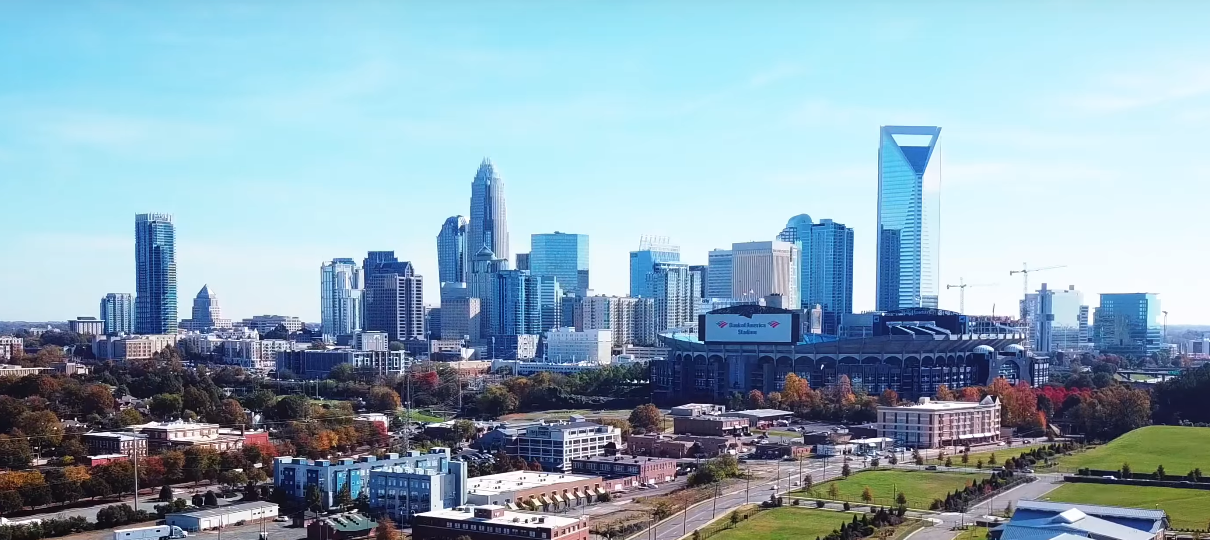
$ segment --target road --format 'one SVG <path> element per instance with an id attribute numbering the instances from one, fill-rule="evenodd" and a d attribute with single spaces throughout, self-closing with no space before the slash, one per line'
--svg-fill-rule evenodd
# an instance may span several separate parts
<path id="1" fill-rule="evenodd" d="M 103 507 L 119 504 L 134 506 L 133 497 L 128 495 L 119 500 L 109 500 L 95 505 L 29 515 L 18 518 L 22 520 L 31 519 L 58 519 L 77 516 L 83 516 L 91 522 L 95 522 L 97 512 Z M 198 493 L 202 494 L 213 489 L 217 494 L 219 486 L 211 486 L 189 487 L 175 486 L 173 493 L 175 498 L 183 498 L 188 501 L 193 494 Z M 155 515 L 155 505 L 164 504 L 156 499 L 159 491 L 157 487 L 154 494 L 149 492 L 141 491 L 138 509 L 144 510 Z M 225 501 L 220 497 L 220 502 Z"/>

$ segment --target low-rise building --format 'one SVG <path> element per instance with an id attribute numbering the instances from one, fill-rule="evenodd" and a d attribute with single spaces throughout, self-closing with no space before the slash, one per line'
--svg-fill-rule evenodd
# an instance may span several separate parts
<path id="1" fill-rule="evenodd" d="M 545 358 L 548 363 L 606 362 L 610 360 L 613 338 L 611 331 L 598 329 L 577 331 L 573 328 L 555 328 L 545 333 Z"/>
<path id="2" fill-rule="evenodd" d="M 469 480 L 466 499 L 468 504 L 483 505 L 500 505 L 508 508 L 538 511 L 559 511 L 595 503 L 601 494 L 626 488 L 623 481 L 608 481 L 599 476 L 591 476 L 532 471 L 514 471 L 505 473 L 476 477 Z"/>
<path id="3" fill-rule="evenodd" d="M 98 360 L 115 360 L 124 361 L 150 359 L 157 353 L 168 347 L 175 346 L 178 340 L 178 334 L 114 336 L 97 337 L 93 344 L 93 352 Z"/>
<path id="4" fill-rule="evenodd" d="M 100 336 L 105 334 L 104 329 L 104 322 L 94 317 L 87 317 L 83 316 L 67 322 L 69 326 L 69 331 L 77 334 L 84 335 Z"/>
<path id="5" fill-rule="evenodd" d="M 882 437 L 893 439 L 897 445 L 913 448 L 937 448 L 954 445 L 961 446 L 994 443 L 1001 439 L 1001 405 L 994 397 L 988 396 L 980 402 L 946 401 L 935 401 L 923 396 L 918 403 L 902 406 L 878 406 L 878 435 Z"/>
<path id="6" fill-rule="evenodd" d="M 11 336 L 0 336 L 0 361 L 6 361 L 23 355 L 24 347 L 24 343 L 23 338 Z"/>
<path id="7" fill-rule="evenodd" d="M 197 423 L 178 420 L 169 422 L 151 422 L 146 424 L 130 426 L 132 430 L 147 436 L 148 445 L 152 451 L 159 451 L 171 449 L 182 449 L 190 447 L 210 448 L 220 452 L 242 449 L 244 442 L 243 436 L 221 434 L 218 424 Z"/>
<path id="8" fill-rule="evenodd" d="M 619 428 L 583 421 L 577 418 L 567 422 L 549 423 L 545 422 L 525 428 L 517 438 L 516 443 L 515 455 L 531 463 L 536 462 L 542 465 L 544 470 L 565 472 L 570 471 L 572 459 L 602 455 L 611 450 L 615 451 L 622 446 L 621 435 Z"/>
<path id="9" fill-rule="evenodd" d="M 276 373 L 290 372 L 299 377 L 307 379 L 321 379 L 326 377 L 336 365 L 347 364 L 356 369 L 370 370 L 378 374 L 402 374 L 410 362 L 403 351 L 367 351 L 351 349 L 333 349 L 331 350 L 303 350 L 278 352 L 276 362 Z"/>
<path id="10" fill-rule="evenodd" d="M 1074 540 L 1086 538 L 1101 540 L 1162 540 L 1169 525 L 1168 517 L 1163 510 L 1153 510 L 1030 500 L 1020 500 L 1010 521 L 989 531 L 989 538 L 996 540 Z"/>
<path id="11" fill-rule="evenodd" d="M 279 505 L 273 503 L 260 501 L 210 508 L 188 512 L 168 514 L 165 518 L 166 525 L 179 527 L 183 530 L 193 532 L 218 529 L 239 523 L 254 523 L 273 519 L 278 516 Z"/>
<path id="12" fill-rule="evenodd" d="M 690 403 L 670 408 L 670 415 L 675 416 L 690 416 L 713 415 L 721 415 L 726 412 L 726 407 L 722 405 L 710 404 Z"/>
<path id="13" fill-rule="evenodd" d="M 673 422 L 674 432 L 678 434 L 708 436 L 733 436 L 749 433 L 749 419 L 729 416 L 673 416 Z"/>
<path id="14" fill-rule="evenodd" d="M 800 444 L 789 444 L 774 442 L 764 442 L 756 445 L 754 452 L 755 456 L 760 459 L 780 459 L 787 458 L 798 459 L 810 457 L 811 452 L 811 447 Z"/>
<path id="15" fill-rule="evenodd" d="M 321 517 L 307 524 L 307 540 L 352 540 L 369 538 L 375 533 L 377 524 L 375 520 L 356 512 L 348 512 L 329 516 Z"/>
<path id="16" fill-rule="evenodd" d="M 589 458 L 581 458 L 572 460 L 572 470 L 574 474 L 587 475 L 597 475 L 610 480 L 619 479 L 624 480 L 629 488 L 642 484 L 661 484 L 672 480 L 676 477 L 677 461 L 673 459 L 654 457 L 619 456 L 596 456 Z"/>
<path id="17" fill-rule="evenodd" d="M 449 449 L 436 447 L 423 454 L 418 451 L 410 451 L 404 456 L 391 452 L 382 459 L 371 456 L 333 460 L 312 460 L 296 457 L 276 457 L 273 472 L 275 486 L 292 498 L 301 499 L 305 497 L 307 486 L 314 485 L 319 488 L 322 506 L 327 509 L 334 505 L 336 496 L 347 484 L 354 500 L 362 493 L 369 493 L 370 473 L 376 470 L 385 470 L 397 466 L 415 469 L 428 469 L 447 470 L 446 474 L 457 476 L 460 480 L 441 478 L 441 482 L 465 482 L 466 474 L 465 463 L 450 461 L 451 454 Z M 420 488 L 429 489 L 433 488 L 431 478 L 428 487 L 418 486 L 418 494 Z"/>
<path id="18" fill-rule="evenodd" d="M 779 421 L 787 420 L 793 417 L 793 412 L 772 409 L 751 409 L 753 410 L 733 411 L 727 413 L 728 416 L 738 417 L 748 419 L 751 428 L 756 429 L 764 429 L 773 426 Z"/>
<path id="19" fill-rule="evenodd" d="M 499 504 L 429 512 L 416 515 L 413 527 L 413 536 L 418 539 L 433 540 L 451 540 L 466 536 L 472 540 L 503 540 L 522 539 L 567 540 L 588 540 L 590 525 L 588 516 L 572 517 L 514 512 Z"/>
<path id="20" fill-rule="evenodd" d="M 415 514 L 429 511 L 454 508 L 466 503 L 467 471 L 465 462 L 452 460 L 447 449 L 441 449 L 445 451 L 418 455 L 404 463 L 370 470 L 368 491 L 371 508 L 387 513 L 398 521 L 409 523 Z"/>
<path id="21" fill-rule="evenodd" d="M 627 453 L 638 456 L 652 456 L 677 459 L 691 457 L 716 457 L 720 455 L 738 453 L 741 444 L 731 437 L 679 435 L 675 436 L 656 434 L 650 435 L 632 435 L 627 442 Z"/>
<path id="22" fill-rule="evenodd" d="M 39 367 L 29 367 L 7 364 L 0 364 L 0 377 L 13 377 L 18 378 L 30 375 L 36 375 L 55 371 L 51 368 Z"/>
<path id="23" fill-rule="evenodd" d="M 87 449 L 90 456 L 95 456 L 99 458 L 106 455 L 141 456 L 147 456 L 148 443 L 146 435 L 124 432 L 94 432 L 81 434 L 81 441 Z"/>

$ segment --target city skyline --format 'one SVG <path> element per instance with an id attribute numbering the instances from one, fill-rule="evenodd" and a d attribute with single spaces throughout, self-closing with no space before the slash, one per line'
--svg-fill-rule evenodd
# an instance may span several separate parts
<path id="1" fill-rule="evenodd" d="M 627 256 L 644 233 L 668 236 L 682 248 L 681 262 L 704 263 L 709 250 L 747 241 L 765 241 L 793 214 L 827 216 L 854 229 L 854 311 L 875 307 L 876 129 L 881 125 L 944 125 L 946 150 L 942 202 L 940 283 L 995 283 L 965 292 L 967 312 L 1016 314 L 1022 282 L 1006 273 L 1026 261 L 1032 266 L 1067 265 L 1029 280 L 1080 288 L 1094 305 L 1101 292 L 1158 292 L 1173 324 L 1207 322 L 1199 310 L 1209 299 L 1197 270 L 1205 259 L 1182 240 L 1205 226 L 1176 205 L 1208 195 L 1210 173 L 1197 160 L 1199 115 L 1210 109 L 1210 86 L 1198 78 L 1207 44 L 1197 31 L 1138 29 L 1137 20 L 1173 19 L 1170 8 L 1109 10 L 1088 26 L 1088 14 L 1074 6 L 1056 6 L 1025 48 L 1007 45 L 1021 23 L 1036 23 L 1027 10 L 964 6 L 926 16 L 893 7 L 872 15 L 837 7 L 722 8 L 695 16 L 695 32 L 672 35 L 636 27 L 627 40 L 587 30 L 628 26 L 628 17 L 588 5 L 534 19 L 489 8 L 469 21 L 454 7 L 411 18 L 391 7 L 354 14 L 309 5 L 290 15 L 216 7 L 210 12 L 224 32 L 209 35 L 193 21 L 194 8 L 155 6 L 156 26 L 98 8 L 67 15 L 28 3 L 4 8 L 21 26 L 6 26 L 0 44 L 32 54 L 19 62 L 45 66 L 4 89 L 0 112 L 13 120 L 0 127 L 0 161 L 12 210 L 0 217 L 0 250 L 39 255 L 24 265 L 0 269 L 0 319 L 61 320 L 97 313 L 96 299 L 111 291 L 135 291 L 129 216 L 147 208 L 175 214 L 179 287 L 192 292 L 209 282 L 233 320 L 259 313 L 288 313 L 319 321 L 314 270 L 323 261 L 392 248 L 426 277 L 426 299 L 439 298 L 433 229 L 451 215 L 465 214 L 471 166 L 490 155 L 508 181 L 510 253 L 526 252 L 523 237 L 565 229 L 590 236 L 593 291 L 609 295 L 628 291 Z M 302 33 L 281 44 L 270 26 L 282 17 L 333 38 L 323 46 Z M 884 57 L 888 44 L 931 51 L 928 63 L 908 65 Z M 92 25 L 125 28 L 88 46 L 64 36 Z M 84 68 L 95 53 L 130 59 L 107 74 Z M 359 184 L 336 206 L 320 192 L 351 177 Z M 997 21 L 989 29 L 937 32 L 968 18 Z M 1153 253 L 1181 253 L 1194 259 L 1156 271 Z M 72 219 L 43 211 L 50 188 Z M 887 93 L 868 73 L 912 82 Z M 940 289 L 939 307 L 957 310 L 959 291 Z M 674 10 L 652 6 L 647 21 L 675 21 Z M 734 49 L 706 36 L 753 35 Z M 71 279 L 80 258 L 89 261 L 90 280 Z M 530 28 L 524 37 L 480 16 Z M 320 25 L 333 17 L 359 29 Z M 238 192 L 218 212 L 215 199 Z M 1199 19 L 1184 11 L 1176 26 Z M 1004 65 L 1025 75 L 1006 78 Z M 1163 224 L 1161 235 L 1141 223 Z M 1147 253 L 1122 254 L 1128 244 Z"/>

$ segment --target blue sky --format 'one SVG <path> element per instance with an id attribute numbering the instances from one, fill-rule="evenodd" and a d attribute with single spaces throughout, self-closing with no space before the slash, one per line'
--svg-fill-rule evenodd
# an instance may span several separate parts
<path id="1" fill-rule="evenodd" d="M 436 301 L 435 235 L 446 216 L 467 213 L 471 180 L 482 157 L 489 155 L 505 177 L 513 251 L 527 251 L 530 233 L 560 231 L 590 234 L 592 285 L 598 293 L 625 294 L 627 254 L 644 234 L 670 235 L 690 262 L 704 263 L 708 249 L 773 236 L 799 212 L 848 224 L 856 231 L 855 308 L 873 309 L 876 158 L 879 124 L 942 125 L 942 281 L 996 284 L 966 291 L 969 312 L 1015 312 L 1022 282 L 1007 271 L 1022 264 L 1068 266 L 1031 277 L 1031 285 L 1078 286 L 1096 306 L 1095 292 L 1158 292 L 1173 324 L 1207 322 L 1206 206 L 1210 193 L 1204 126 L 1210 118 L 1210 4 L 1014 2 L 1010 8 L 955 2 L 876 3 L 772 2 L 79 2 L 70 11 L 52 3 L 14 0 L 0 4 L 0 288 L 0 319 L 61 319 L 94 314 L 105 292 L 133 291 L 133 217 L 136 212 L 171 212 L 177 219 L 180 315 L 187 318 L 192 296 L 207 282 L 230 318 L 277 312 L 318 320 L 319 263 L 333 257 L 362 257 L 369 249 L 393 249 L 431 278 L 425 293 Z M 945 291 L 941 306 L 957 309 L 957 291 Z"/>

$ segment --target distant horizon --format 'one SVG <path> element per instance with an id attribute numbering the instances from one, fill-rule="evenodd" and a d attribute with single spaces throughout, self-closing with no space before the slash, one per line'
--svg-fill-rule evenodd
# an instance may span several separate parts
<path id="1" fill-rule="evenodd" d="M 56 319 L 95 315 L 106 292 L 135 292 L 133 216 L 150 210 L 175 216 L 179 319 L 186 318 L 197 290 L 209 283 L 227 319 L 272 312 L 319 320 L 319 265 L 338 256 L 360 261 L 369 250 L 392 250 L 424 276 L 427 303 L 438 304 L 436 236 L 446 217 L 470 214 L 471 183 L 479 162 L 490 157 L 504 180 L 511 254 L 528 252 L 530 233 L 566 232 L 589 235 L 591 290 L 621 296 L 629 290 L 628 256 L 644 234 L 669 237 L 686 263 L 705 264 L 708 252 L 737 242 L 773 240 L 790 218 L 803 213 L 854 229 L 854 312 L 875 308 L 878 130 L 883 125 L 941 126 L 939 308 L 958 311 L 959 292 L 944 286 L 966 282 L 966 312 L 1017 316 L 1022 289 L 1020 267 L 1066 266 L 1029 276 L 1030 289 L 1076 287 L 1095 308 L 1099 292 L 1156 292 L 1172 326 L 1210 318 L 1204 272 L 1210 257 L 1197 243 L 1208 228 L 1191 205 L 1210 199 L 1210 167 L 1201 161 L 1203 124 L 1210 114 L 1210 38 L 1198 24 L 1210 17 L 1210 5 L 1153 6 L 1032 3 L 856 6 L 777 2 L 755 5 L 723 2 L 688 11 L 676 3 L 617 2 L 536 6 L 297 3 L 289 11 L 262 4 L 87 4 L 69 12 L 45 3 L 17 1 L 0 5 L 0 47 L 17 53 L 0 58 L 0 70 L 18 74 L 0 92 L 0 190 L 5 200 L 0 239 L 0 319 Z"/>

